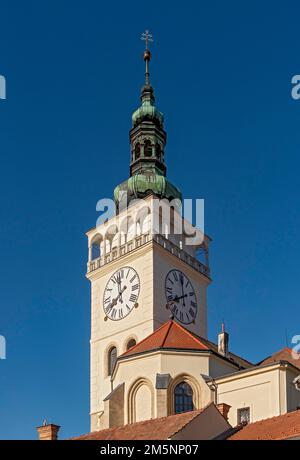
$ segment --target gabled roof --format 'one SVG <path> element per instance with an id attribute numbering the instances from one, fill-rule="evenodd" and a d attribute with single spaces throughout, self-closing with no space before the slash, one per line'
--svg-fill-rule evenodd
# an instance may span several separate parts
<path id="1" fill-rule="evenodd" d="M 180 439 L 184 439 L 188 436 L 191 436 L 191 432 L 181 432 L 191 424 L 195 426 L 191 427 L 194 434 L 191 439 L 213 439 L 219 436 L 223 436 L 228 437 L 228 432 L 233 432 L 230 425 L 217 408 L 213 402 L 201 409 L 168 416 L 160 418 L 152 419 L 93 432 L 77 437 L 71 439 L 74 440 L 165 440 L 176 439 L 177 435 Z"/>
<path id="2" fill-rule="evenodd" d="M 263 420 L 246 425 L 227 439 L 232 440 L 280 440 L 292 438 L 300 438 L 300 410 L 296 411 L 290 412 L 283 415 Z"/>
<path id="3" fill-rule="evenodd" d="M 188 424 L 206 409 L 206 407 L 202 409 L 155 419 L 148 420 L 102 430 L 89 433 L 72 439 L 77 440 L 165 440 L 169 439 Z"/>
<path id="4" fill-rule="evenodd" d="M 208 340 L 196 335 L 189 331 L 174 320 L 169 320 L 151 334 L 124 353 L 119 357 L 123 358 L 150 351 L 165 349 L 204 351 L 211 351 L 224 359 L 224 357 L 218 353 L 218 346 Z M 252 366 L 253 364 L 231 353 L 229 353 L 226 359 L 232 362 L 235 365 L 243 368 Z"/>
<path id="5" fill-rule="evenodd" d="M 258 363 L 258 365 L 267 364 L 274 362 L 281 361 L 286 361 L 292 364 L 300 369 L 300 354 L 298 353 L 297 352 L 298 358 L 299 359 L 295 359 L 292 353 L 293 353 L 291 348 L 285 347 L 277 352 Z"/>

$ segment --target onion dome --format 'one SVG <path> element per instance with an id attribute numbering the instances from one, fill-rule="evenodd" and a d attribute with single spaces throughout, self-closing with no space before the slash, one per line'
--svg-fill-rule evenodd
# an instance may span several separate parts
<path id="1" fill-rule="evenodd" d="M 114 198 L 117 205 L 117 209 L 123 209 L 128 206 L 129 206 L 132 201 L 138 199 L 143 199 L 151 194 L 161 199 L 166 199 L 170 201 L 174 199 L 178 199 L 182 202 L 182 195 L 180 190 L 170 182 L 164 176 L 151 171 L 146 171 L 143 173 L 134 175 L 116 187 L 114 191 Z"/>
<path id="2" fill-rule="evenodd" d="M 155 107 L 154 102 L 155 101 L 153 88 L 149 85 L 145 85 L 142 89 L 141 96 L 142 105 L 133 113 L 132 118 L 132 126 L 135 127 L 144 120 L 152 121 L 162 127 L 163 126 L 164 118 L 163 113 L 161 112 Z"/>

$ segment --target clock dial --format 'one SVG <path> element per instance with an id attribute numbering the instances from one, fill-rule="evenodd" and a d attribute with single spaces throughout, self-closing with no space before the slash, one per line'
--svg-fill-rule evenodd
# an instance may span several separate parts
<path id="1" fill-rule="evenodd" d="M 182 323 L 187 324 L 191 323 L 195 320 L 197 313 L 197 304 L 195 292 L 191 282 L 185 274 L 179 270 L 173 269 L 167 275 L 165 281 L 165 293 L 168 305 L 170 310 L 176 318 Z"/>
<path id="2" fill-rule="evenodd" d="M 104 290 L 103 303 L 103 308 L 105 313 L 108 318 L 115 321 L 120 320 L 127 316 L 132 310 L 137 303 L 140 290 L 140 281 L 137 272 L 131 267 L 123 267 L 114 273 L 110 278 Z"/>

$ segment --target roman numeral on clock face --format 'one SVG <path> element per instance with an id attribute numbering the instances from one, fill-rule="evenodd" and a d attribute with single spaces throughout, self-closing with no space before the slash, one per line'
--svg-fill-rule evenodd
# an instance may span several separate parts
<path id="1" fill-rule="evenodd" d="M 110 319 L 116 321 L 124 319 L 133 309 L 137 303 L 140 291 L 140 280 L 138 274 L 134 268 L 130 267 L 123 267 L 114 273 L 113 273 L 107 282 L 103 296 L 103 307 L 105 315 Z"/>
<path id="2" fill-rule="evenodd" d="M 130 302 L 136 302 L 137 298 L 138 297 L 134 294 L 131 294 L 130 298 L 129 299 Z"/>
<path id="3" fill-rule="evenodd" d="M 108 315 L 109 315 L 113 308 L 113 307 L 114 306 L 109 304 L 108 306 L 104 308 L 105 313 Z"/>
<path id="4" fill-rule="evenodd" d="M 195 309 L 194 311 L 191 307 L 189 310 L 189 314 L 194 318 L 195 314 Z"/>

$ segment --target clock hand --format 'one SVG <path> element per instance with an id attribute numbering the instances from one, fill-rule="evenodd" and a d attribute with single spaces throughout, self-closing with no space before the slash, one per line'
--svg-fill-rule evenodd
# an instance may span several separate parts
<path id="1" fill-rule="evenodd" d="M 123 293 L 127 288 L 127 286 L 124 286 L 120 291 L 116 298 L 113 299 L 109 305 L 108 309 L 109 308 L 110 309 L 116 305 L 119 299 L 122 295 Z"/>
<path id="2" fill-rule="evenodd" d="M 185 294 L 181 296 L 176 296 L 172 299 L 171 299 L 169 303 L 173 302 L 177 302 L 181 299 L 188 296 L 186 295 L 188 294 Z"/>
<path id="3" fill-rule="evenodd" d="M 122 294 L 121 283 L 121 279 L 120 272 L 117 277 L 118 289 L 120 298 L 120 302 L 123 303 Z"/>
<path id="4" fill-rule="evenodd" d="M 127 286 L 124 286 L 121 290 L 120 288 L 119 296 L 118 294 L 117 299 L 119 298 L 121 303 L 123 303 L 122 296 L 123 292 L 127 289 Z"/>
<path id="5" fill-rule="evenodd" d="M 121 296 L 122 294 L 127 288 L 126 284 L 121 290 Z"/>

